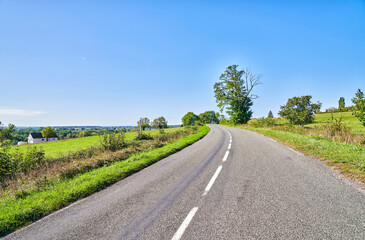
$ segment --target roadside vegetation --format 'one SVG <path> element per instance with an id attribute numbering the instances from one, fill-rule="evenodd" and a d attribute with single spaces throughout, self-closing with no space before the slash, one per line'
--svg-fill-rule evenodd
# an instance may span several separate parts
<path id="1" fill-rule="evenodd" d="M 75 201 L 102 189 L 167 156 L 174 153 L 205 136 L 209 131 L 208 126 L 196 127 L 189 127 L 168 133 L 162 129 L 154 136 L 144 133 L 137 134 L 132 141 L 127 141 L 124 133 L 106 134 L 100 141 L 100 145 L 74 152 L 55 158 L 45 158 L 43 164 L 36 167 L 14 177 L 6 179 L 2 184 L 0 203 L 0 235 L 3 236 Z"/>

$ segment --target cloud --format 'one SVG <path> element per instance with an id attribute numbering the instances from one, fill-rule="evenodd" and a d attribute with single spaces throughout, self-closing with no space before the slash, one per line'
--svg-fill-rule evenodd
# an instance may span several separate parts
<path id="1" fill-rule="evenodd" d="M 34 116 L 42 114 L 45 114 L 45 112 L 41 111 L 36 111 L 20 109 L 14 109 L 4 108 L 0 108 L 0 116 L 4 115 L 7 116 Z"/>

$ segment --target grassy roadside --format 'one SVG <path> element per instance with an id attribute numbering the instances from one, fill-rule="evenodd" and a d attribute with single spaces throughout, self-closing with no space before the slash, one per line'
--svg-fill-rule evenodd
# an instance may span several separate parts
<path id="1" fill-rule="evenodd" d="M 355 179 L 365 184 L 365 148 L 357 145 L 339 142 L 315 136 L 307 136 L 296 133 L 269 129 L 250 127 L 247 126 L 243 127 L 238 127 L 259 133 L 272 138 L 308 155 L 314 156 L 322 160 L 326 160 L 326 164 L 340 171 L 340 173 L 352 179 Z"/>
<path id="2" fill-rule="evenodd" d="M 86 173 L 77 175 L 74 178 L 61 180 L 46 188 L 41 191 L 35 192 L 20 199 L 7 199 L 0 202 L 0 236 L 4 236 L 49 214 L 95 192 L 99 191 L 124 178 L 150 165 L 167 156 L 172 154 L 197 141 L 206 135 L 209 131 L 208 126 L 203 126 L 200 131 L 192 135 L 179 139 L 172 143 L 150 151 L 136 154 L 123 161 L 117 162 L 109 166 L 96 169 Z"/>

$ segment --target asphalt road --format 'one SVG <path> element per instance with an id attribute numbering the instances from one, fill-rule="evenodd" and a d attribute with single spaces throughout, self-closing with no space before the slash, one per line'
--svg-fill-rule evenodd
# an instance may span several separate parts
<path id="1" fill-rule="evenodd" d="M 173 239 L 359 239 L 365 239 L 365 195 L 354 187 L 337 177 L 333 171 L 314 158 L 304 156 L 279 143 L 258 134 L 243 130 L 212 125 L 210 133 L 200 141 L 117 183 L 110 187 L 40 220 L 6 237 L 5 239 Z"/>

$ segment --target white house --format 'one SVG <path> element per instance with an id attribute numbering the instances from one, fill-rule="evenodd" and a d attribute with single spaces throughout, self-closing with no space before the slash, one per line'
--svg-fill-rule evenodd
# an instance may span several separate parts
<path id="1" fill-rule="evenodd" d="M 41 133 L 30 133 L 28 137 L 28 142 L 29 144 L 34 143 L 48 142 L 47 141 L 47 139 L 43 137 Z M 56 136 L 54 137 L 52 137 L 48 138 L 48 141 L 57 141 L 58 139 L 58 137 Z"/>

